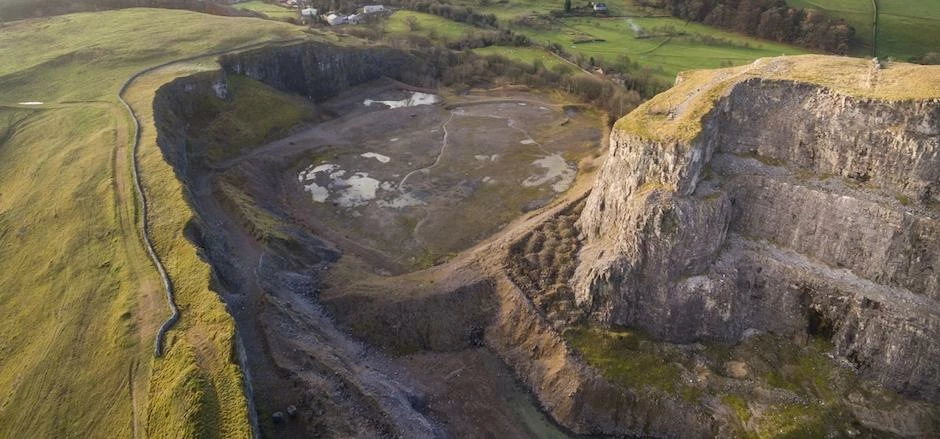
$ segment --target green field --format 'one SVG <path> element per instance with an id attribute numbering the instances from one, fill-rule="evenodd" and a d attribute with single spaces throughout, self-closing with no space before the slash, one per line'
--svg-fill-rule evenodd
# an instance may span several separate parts
<path id="1" fill-rule="evenodd" d="M 554 10 L 562 10 L 564 1 L 540 0 L 525 0 L 491 1 L 482 6 L 479 0 L 458 0 L 453 3 L 470 7 L 477 12 L 496 15 L 501 20 L 507 20 L 533 14 L 547 14 Z M 634 6 L 632 0 L 606 2 L 610 15 L 641 14 L 640 8 Z M 575 8 L 588 5 L 588 1 L 573 0 L 571 5 Z"/>
<path id="2" fill-rule="evenodd" d="M 286 8 L 276 4 L 265 3 L 265 2 L 258 0 L 253 0 L 248 2 L 238 3 L 232 6 L 237 8 L 262 13 L 271 18 L 276 19 L 299 18 L 299 11 L 294 9 Z"/>
<path id="3" fill-rule="evenodd" d="M 929 0 L 881 0 L 879 6 L 878 55 L 884 57 L 894 57 L 905 60 L 911 57 L 918 57 L 928 52 L 935 52 L 940 53 L 940 2 Z"/>
<path id="4" fill-rule="evenodd" d="M 569 52 L 582 54 L 587 57 L 602 58 L 608 61 L 614 61 L 625 54 L 629 59 L 653 70 L 655 75 L 669 84 L 678 72 L 692 69 L 713 68 L 750 63 L 757 58 L 808 53 L 804 50 L 791 46 L 757 39 L 715 29 L 701 24 L 689 23 L 673 18 L 638 18 L 634 19 L 585 17 L 564 19 L 561 27 L 549 30 L 519 30 L 540 43 L 558 43 Z M 671 27 L 672 31 L 685 34 L 680 36 L 655 36 L 667 27 Z"/>
<path id="5" fill-rule="evenodd" d="M 873 17 L 873 9 L 872 0 L 786 0 L 787 5 L 796 8 L 813 8 L 824 12 L 831 17 L 842 18 L 851 24 L 856 30 L 856 38 L 860 44 L 857 53 L 861 55 L 869 55 L 871 48 L 871 44 Z"/>
<path id="6" fill-rule="evenodd" d="M 556 43 L 572 54 L 580 54 L 587 58 L 617 62 L 625 56 L 632 62 L 648 69 L 653 77 L 663 84 L 671 84 L 679 71 L 746 64 L 758 58 L 809 53 L 805 50 L 789 45 L 762 40 L 668 17 L 646 18 L 619 18 L 573 17 L 554 21 L 550 26 L 538 29 L 522 26 L 513 26 L 514 31 L 527 36 L 539 44 Z M 452 41 L 474 31 L 474 27 L 429 14 L 400 10 L 389 18 L 387 29 L 391 35 L 418 35 L 442 42 Z M 476 12 L 497 13 L 503 21 L 535 12 L 544 13 L 556 7 L 554 2 L 534 1 L 523 3 L 498 3 L 483 7 L 475 7 Z M 498 48 L 474 49 L 478 54 L 499 53 L 526 63 L 532 62 L 537 55 L 547 64 L 558 60 L 538 49 Z M 412 32 L 405 20 L 413 16 L 419 26 Z"/>
<path id="7" fill-rule="evenodd" d="M 464 24 L 433 15 L 407 10 L 400 10 L 395 12 L 389 17 L 387 31 L 393 35 L 403 35 L 408 34 L 424 36 L 434 40 L 445 41 L 452 41 L 457 40 L 469 33 L 482 31 L 480 29 Z M 413 18 L 418 28 L 412 31 L 408 21 Z"/>
<path id="8" fill-rule="evenodd" d="M 140 150 L 146 188 L 149 195 L 155 244 L 175 282 L 182 319 L 168 335 L 166 356 L 155 360 L 152 354 L 155 330 L 169 314 L 160 282 L 141 245 L 130 167 L 131 120 L 115 98 L 122 81 L 141 68 L 204 52 L 227 49 L 259 41 L 300 37 L 299 28 L 266 20 L 217 17 L 178 10 L 130 9 L 98 13 L 78 14 L 8 23 L 0 33 L 0 206 L 0 350 L 0 437 L 99 437 L 247 437 L 250 433 L 239 368 L 231 362 L 233 323 L 216 294 L 209 289 L 208 269 L 181 231 L 191 215 L 174 174 L 153 144 L 153 132 L 144 118 L 143 138 L 151 147 Z M 145 117 L 153 91 L 166 78 L 142 78 L 129 88 L 128 98 Z M 22 106 L 21 101 L 42 101 L 42 105 Z"/>
<path id="9" fill-rule="evenodd" d="M 877 53 L 881 57 L 893 57 L 903 60 L 921 56 L 928 52 L 940 52 L 940 2 L 929 0 L 879 0 Z M 831 16 L 846 19 L 856 30 L 856 38 L 861 46 L 855 53 L 861 56 L 871 55 L 871 46 L 873 15 L 874 8 L 871 0 L 787 0 L 788 6 L 819 9 Z"/>
<path id="10" fill-rule="evenodd" d="M 554 69 L 563 66 L 569 66 L 577 68 L 540 48 L 532 47 L 514 47 L 490 46 L 471 50 L 476 54 L 484 56 L 493 55 L 498 55 L 527 64 L 533 64 L 537 61 L 542 63 L 547 69 Z"/>

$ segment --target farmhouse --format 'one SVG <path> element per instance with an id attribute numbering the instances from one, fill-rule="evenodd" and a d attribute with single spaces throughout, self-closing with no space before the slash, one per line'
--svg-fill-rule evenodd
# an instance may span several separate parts
<path id="1" fill-rule="evenodd" d="M 376 13 L 385 11 L 387 9 L 382 5 L 365 5 L 367 6 L 363 6 L 363 13 L 366 14 Z"/>

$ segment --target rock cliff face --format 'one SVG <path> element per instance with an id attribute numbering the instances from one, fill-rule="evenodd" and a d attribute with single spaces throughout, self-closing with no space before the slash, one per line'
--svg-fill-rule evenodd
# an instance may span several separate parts
<path id="1" fill-rule="evenodd" d="M 349 47 L 313 42 L 248 51 L 223 57 L 219 62 L 225 72 L 244 75 L 284 91 L 301 95 L 313 101 L 319 101 L 333 96 L 350 87 L 386 76 L 418 85 L 421 81 L 415 79 L 426 79 L 429 67 L 419 59 L 405 52 L 385 47 Z"/>
<path id="2" fill-rule="evenodd" d="M 611 151 L 579 221 L 585 241 L 574 278 L 577 303 L 601 322 L 638 327 L 666 340 L 684 342 L 705 339 L 734 342 L 758 330 L 791 337 L 816 336 L 832 341 L 834 353 L 851 361 L 861 374 L 907 395 L 940 402 L 940 149 L 940 70 L 900 65 L 879 69 L 859 60 L 814 57 L 760 61 L 747 67 L 690 77 L 620 121 L 611 136 Z M 806 71 L 828 63 L 837 67 L 850 84 L 834 78 L 812 79 Z"/>

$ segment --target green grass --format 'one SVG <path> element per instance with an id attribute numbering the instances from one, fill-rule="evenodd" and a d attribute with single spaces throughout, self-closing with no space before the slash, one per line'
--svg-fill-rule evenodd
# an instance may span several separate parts
<path id="1" fill-rule="evenodd" d="M 133 313 L 135 299 L 129 264 L 115 232 L 117 214 L 110 186 L 109 146 L 114 134 L 108 126 L 114 122 L 106 108 L 68 108 L 22 112 L 0 109 L 0 120 L 25 118 L 0 149 L 0 289 L 0 373 L 0 437 L 17 437 L 28 431 L 36 437 L 130 436 L 132 419 L 127 380 L 129 368 L 139 352 Z"/>
<path id="2" fill-rule="evenodd" d="M 918 57 L 927 52 L 940 52 L 940 2 L 929 0 L 879 1 L 878 55 L 882 57 L 893 57 L 904 60 L 913 57 Z"/>
<path id="3" fill-rule="evenodd" d="M 479 32 L 480 30 L 472 26 L 457 22 L 433 15 L 412 11 L 404 10 L 400 10 L 393 13 L 388 20 L 388 32 L 394 35 L 401 35 L 408 34 L 424 36 L 434 40 L 442 40 L 453 41 L 461 38 L 468 33 Z M 409 18 L 414 18 L 418 25 L 418 29 L 412 31 L 409 26 L 408 22 Z"/>
<path id="4" fill-rule="evenodd" d="M 596 368 L 608 379 L 627 388 L 638 389 L 649 387 L 669 393 L 675 393 L 682 390 L 679 367 L 663 358 L 641 347 L 649 342 L 642 334 L 632 330 L 604 330 L 584 327 L 568 329 L 564 334 L 565 339 L 582 355 L 587 363 Z"/>
<path id="5" fill-rule="evenodd" d="M 229 99 L 222 100 L 209 93 L 197 101 L 191 128 L 195 137 L 203 140 L 210 146 L 206 151 L 209 161 L 216 162 L 239 155 L 247 148 L 263 145 L 271 141 L 285 136 L 291 128 L 315 118 L 314 106 L 302 98 L 284 93 L 257 81 L 238 75 L 228 75 Z"/>
<path id="6" fill-rule="evenodd" d="M 457 0 L 453 3 L 473 8 L 477 12 L 496 15 L 501 20 L 508 20 L 534 14 L 547 14 L 554 10 L 562 10 L 564 2 L 552 0 L 526 0 L 490 1 L 486 6 L 482 6 L 479 0 Z M 631 0 L 613 2 L 607 2 L 611 15 L 641 14 L 641 8 L 635 7 Z M 587 1 L 574 0 L 571 5 L 575 7 L 587 5 Z"/>
<path id="7" fill-rule="evenodd" d="M 246 2 L 238 3 L 232 6 L 237 8 L 262 13 L 271 18 L 276 19 L 299 18 L 299 10 L 283 7 L 277 4 L 266 3 L 259 0 L 253 0 Z"/>
<path id="8" fill-rule="evenodd" d="M 878 56 L 883 58 L 892 57 L 903 60 L 921 56 L 928 52 L 940 52 L 940 3 L 932 0 L 881 0 L 879 6 Z M 873 9 L 871 0 L 787 0 L 788 6 L 818 9 L 833 17 L 843 18 L 856 28 L 856 35 L 860 48 L 855 53 L 861 56 L 868 56 L 871 52 Z"/>
<path id="9" fill-rule="evenodd" d="M 225 18 L 182 11 L 133 9 L 19 21 L 5 25 L 0 37 L 0 166 L 0 317 L 0 437 L 20 437 L 26 432 L 32 437 L 132 437 L 136 422 L 139 437 L 245 437 L 250 434 L 239 369 L 231 361 L 233 323 L 215 293 L 208 289 L 210 271 L 181 232 L 191 215 L 175 176 L 153 144 L 153 129 L 145 119 L 143 138 L 151 147 L 141 150 L 147 189 L 151 197 L 155 244 L 174 280 L 183 317 L 167 339 L 167 356 L 156 361 L 152 356 L 154 330 L 169 315 L 159 282 L 141 246 L 133 220 L 136 211 L 127 168 L 131 122 L 114 97 L 124 78 L 144 67 L 204 51 L 223 49 L 258 41 L 300 36 L 296 27 L 264 20 Z M 151 110 L 152 92 L 168 78 L 134 85 L 135 107 L 144 115 Z M 45 101 L 41 109 L 15 109 L 2 105 L 27 100 Z"/>
<path id="10" fill-rule="evenodd" d="M 674 87 L 646 102 L 616 123 L 615 127 L 643 138 L 656 141 L 689 141 L 700 133 L 702 119 L 714 106 L 716 102 L 736 84 L 749 78 L 758 77 L 774 80 L 786 80 L 818 85 L 849 96 L 894 101 L 921 99 L 935 99 L 940 97 L 940 66 L 921 66 L 893 62 L 878 72 L 877 88 L 867 86 L 871 68 L 870 60 L 855 58 L 814 55 L 769 59 L 758 65 L 744 66 L 721 70 L 703 70 L 684 73 L 683 80 Z M 681 108 L 673 118 L 668 116 Z"/>
<path id="11" fill-rule="evenodd" d="M 717 68 L 722 66 L 748 64 L 757 58 L 808 53 L 803 49 L 722 31 L 703 25 L 670 18 L 636 18 L 631 21 L 649 34 L 655 34 L 655 28 L 671 27 L 685 36 L 638 38 L 628 20 L 613 18 L 607 19 L 583 17 L 563 19 L 564 27 L 552 30 L 518 30 L 539 42 L 556 43 L 573 53 L 579 53 L 587 57 L 602 58 L 608 61 L 614 61 L 625 54 L 629 59 L 653 70 L 658 78 L 670 83 L 678 72 L 692 69 Z M 710 38 L 725 40 L 714 45 L 701 42 Z M 591 39 L 605 40 L 585 43 L 576 42 Z"/>
<path id="12" fill-rule="evenodd" d="M 532 65 L 537 62 L 541 62 L 545 67 L 551 70 L 564 66 L 575 67 L 542 49 L 535 47 L 516 47 L 490 46 L 471 50 L 476 54 L 484 56 L 497 55 L 523 63 Z"/>
<path id="13" fill-rule="evenodd" d="M 123 80 L 141 68 L 192 54 L 235 47 L 257 41 L 301 37 L 300 28 L 253 18 L 233 18 L 158 9 L 126 9 L 101 13 L 85 13 L 14 22 L 6 25 L 0 33 L 3 61 L 0 65 L 0 90 L 5 91 L 0 99 L 7 102 L 17 102 L 26 100 L 57 101 L 112 100 Z M 218 29 L 228 29 L 221 34 Z"/>
<path id="14" fill-rule="evenodd" d="M 855 34 L 856 46 L 853 51 L 853 55 L 864 56 L 869 56 L 871 52 L 871 46 L 873 15 L 872 0 L 786 0 L 787 5 L 796 8 L 810 8 L 819 10 L 831 17 L 844 19 L 855 28 Z"/>

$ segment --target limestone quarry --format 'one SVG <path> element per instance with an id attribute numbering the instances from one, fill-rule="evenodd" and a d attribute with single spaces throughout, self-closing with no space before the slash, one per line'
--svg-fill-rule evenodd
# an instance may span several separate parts
<path id="1" fill-rule="evenodd" d="M 821 56 L 764 59 L 745 67 L 683 74 L 675 87 L 646 103 L 608 129 L 599 112 L 556 93 L 510 86 L 464 90 L 428 87 L 415 73 L 431 74 L 414 55 L 392 49 L 308 43 L 246 51 L 223 58 L 222 70 L 181 78 L 161 88 L 153 105 L 161 149 L 183 183 L 195 214 L 188 235 L 213 267 L 214 283 L 237 322 L 253 398 L 265 433 L 275 437 L 855 437 L 931 437 L 940 432 L 940 69 Z M 195 111 L 213 102 L 237 99 L 228 83 L 241 76 L 302 99 L 313 117 L 272 142 L 243 151 L 218 150 L 232 138 L 206 136 L 202 130 L 214 117 Z"/>

